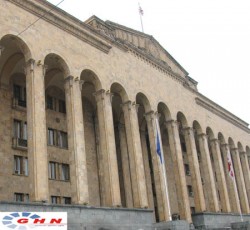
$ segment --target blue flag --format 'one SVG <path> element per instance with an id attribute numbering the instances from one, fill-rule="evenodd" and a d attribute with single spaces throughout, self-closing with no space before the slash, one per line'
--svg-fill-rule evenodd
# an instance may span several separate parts
<path id="1" fill-rule="evenodd" d="M 162 154 L 160 140 L 158 132 L 158 128 L 157 130 L 157 134 L 156 147 L 156 151 L 158 155 L 160 157 L 160 161 L 162 165 Z"/>

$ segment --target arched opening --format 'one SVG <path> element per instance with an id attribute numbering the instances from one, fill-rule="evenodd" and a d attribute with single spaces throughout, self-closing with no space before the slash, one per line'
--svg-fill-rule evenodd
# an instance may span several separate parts
<path id="1" fill-rule="evenodd" d="M 136 104 L 138 104 L 138 121 L 140 133 L 140 137 L 143 157 L 144 167 L 146 180 L 147 192 L 148 200 L 149 204 L 149 208 L 154 210 L 156 223 L 160 221 L 159 203 L 157 199 L 157 187 L 156 182 L 155 167 L 153 161 L 153 154 L 155 154 L 155 152 L 151 153 L 150 142 L 150 141 L 146 116 L 150 116 L 149 113 L 152 113 L 151 109 L 150 104 L 146 96 L 142 93 L 138 93 L 136 96 Z"/>
<path id="2" fill-rule="evenodd" d="M 65 78 L 69 76 L 69 70 L 64 60 L 56 54 L 51 53 L 46 56 L 44 60 L 44 65 L 46 66 L 46 70 L 44 79 L 46 118 L 47 139 L 48 169 L 49 185 L 50 203 L 55 204 L 70 204 L 72 195 L 71 192 L 71 188 L 70 177 L 72 174 L 73 165 L 70 165 L 72 155 L 71 157 L 68 141 L 68 134 L 66 106 L 65 87 Z"/>
<path id="3" fill-rule="evenodd" d="M 206 172 L 208 163 L 206 162 L 207 160 L 207 156 L 206 158 L 205 153 L 202 146 L 203 142 L 201 139 L 201 135 L 203 135 L 202 129 L 198 121 L 195 120 L 193 123 L 193 129 L 194 133 L 195 145 L 196 147 L 198 160 L 200 173 L 201 177 L 201 181 L 204 195 L 206 207 L 207 207 L 207 211 L 211 211 L 210 208 L 210 204 L 209 199 L 210 201 L 211 197 L 209 193 L 209 184 L 208 180 L 206 181 L 207 176 L 208 172 L 207 171 Z"/>
<path id="4" fill-rule="evenodd" d="M 172 195 L 169 198 L 170 203 L 170 207 L 173 220 L 181 218 L 180 217 L 180 211 L 179 209 L 181 208 L 178 203 L 178 195 L 176 185 L 176 180 L 178 180 L 177 175 L 173 172 L 175 172 L 174 165 L 171 152 L 169 140 L 169 133 L 167 128 L 166 121 L 170 121 L 172 120 L 170 112 L 168 108 L 164 103 L 160 102 L 158 105 L 159 121 L 159 125 L 161 133 L 162 146 L 164 155 L 165 163 L 166 175 L 167 179 L 168 191 L 169 196 Z"/>
<path id="5" fill-rule="evenodd" d="M 219 181 L 218 176 L 219 172 L 219 168 L 215 166 L 218 162 L 216 161 L 217 157 L 215 152 L 213 152 L 212 147 L 212 142 L 216 140 L 215 139 L 214 133 L 210 127 L 207 127 L 206 130 L 206 134 L 208 138 L 208 147 L 211 161 L 213 174 L 215 183 L 216 193 L 219 205 L 219 210 L 223 211 L 222 210 L 221 201 L 221 195 L 222 191 L 220 191 Z"/>
<path id="6" fill-rule="evenodd" d="M 133 190 L 130 167 L 133 167 L 134 161 L 133 163 L 133 158 L 129 155 L 126 133 L 125 122 L 123 109 L 122 107 L 124 102 L 128 102 L 128 98 L 127 94 L 125 90 L 121 85 L 117 83 L 113 83 L 111 86 L 110 91 L 112 94 L 112 105 L 113 119 L 115 138 L 116 151 L 117 157 L 118 169 L 119 179 L 120 191 L 121 201 L 122 207 L 134 207 L 133 200 L 133 196 L 132 192 Z"/>
<path id="7" fill-rule="evenodd" d="M 89 196 L 90 205 L 97 206 L 104 206 L 104 188 L 103 166 L 101 163 L 100 140 L 99 127 L 98 120 L 97 105 L 96 100 L 94 96 L 97 91 L 101 89 L 101 85 L 100 81 L 97 76 L 93 71 L 89 70 L 83 70 L 81 74 L 80 78 L 84 83 L 82 87 L 82 105 L 83 109 L 84 129 L 85 148 L 86 154 L 88 180 Z"/>
<path id="8" fill-rule="evenodd" d="M 0 111 L 1 114 L 9 114 L 7 119 L 5 115 L 0 117 L 0 123 L 5 124 L 5 128 L 0 131 L 1 141 L 6 144 L 1 160 L 2 163 L 1 168 L 3 168 L 1 182 L 3 186 L 8 187 L 9 192 L 1 194 L 1 200 L 10 201 L 20 201 L 18 200 L 28 201 L 32 192 L 29 188 L 30 181 L 27 148 L 28 143 L 27 117 L 26 74 L 25 69 L 27 61 L 31 58 L 31 53 L 28 47 L 23 40 L 13 35 L 6 35 L 0 39 L 0 104 L 1 102 Z M 23 183 L 19 183 L 21 179 Z M 12 183 L 10 184 L 10 179 Z"/>

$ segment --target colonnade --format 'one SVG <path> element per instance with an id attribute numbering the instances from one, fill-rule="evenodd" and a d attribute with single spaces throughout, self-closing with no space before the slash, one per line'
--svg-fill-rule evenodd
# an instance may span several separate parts
<path id="1" fill-rule="evenodd" d="M 228 143 L 212 135 L 210 131 L 204 132 L 198 131 L 193 127 L 188 127 L 184 122 L 181 126 L 186 146 L 186 151 L 191 174 L 191 180 L 194 196 L 195 212 L 202 212 L 208 211 L 215 212 L 238 212 L 249 213 L 250 187 L 250 177 L 248 157 L 245 151 L 237 149 L 232 140 Z M 48 201 L 49 197 L 48 180 L 48 168 L 47 145 L 44 78 L 46 73 L 45 67 L 33 60 L 27 62 L 26 71 L 27 102 L 28 136 L 28 155 L 30 163 L 31 186 L 33 189 L 30 195 L 32 201 Z M 163 175 L 159 170 L 160 165 L 156 152 L 156 125 L 163 126 L 167 133 L 173 169 L 179 214 L 181 218 L 191 222 L 190 201 L 188 191 L 183 159 L 183 151 L 180 141 L 180 121 L 165 117 L 163 124 L 159 124 L 159 112 L 150 110 L 145 113 L 145 118 L 150 146 L 149 150 L 152 158 L 154 175 L 155 179 L 157 206 L 159 214 L 159 220 L 171 220 L 171 208 L 168 204 Z M 84 82 L 72 76 L 67 76 L 64 83 L 67 114 L 68 139 L 70 155 L 70 165 L 72 200 L 74 204 L 89 204 L 89 193 L 88 186 L 87 169 L 84 133 L 84 125 L 81 90 Z M 112 109 L 112 94 L 109 90 L 99 89 L 94 94 L 96 101 L 101 155 L 99 167 L 99 174 L 103 177 L 100 181 L 102 192 L 102 206 L 121 207 L 121 195 L 119 183 L 119 172 L 117 164 L 117 159 L 115 138 Z M 131 181 L 133 201 L 133 208 L 149 208 L 149 202 L 145 164 L 145 160 L 143 156 L 143 148 L 137 112 L 138 106 L 135 101 L 126 100 L 121 104 L 125 124 L 124 128 L 127 144 L 131 174 Z M 227 174 L 227 155 L 232 156 L 235 173 L 235 181 Z M 203 161 L 198 160 L 198 147 Z M 201 172 L 201 166 L 205 172 L 202 179 Z"/>

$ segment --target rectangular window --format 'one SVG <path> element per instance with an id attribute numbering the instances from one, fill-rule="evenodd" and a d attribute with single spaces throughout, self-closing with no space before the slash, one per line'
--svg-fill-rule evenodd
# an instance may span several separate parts
<path id="1" fill-rule="evenodd" d="M 22 121 L 16 120 L 14 120 L 13 129 L 13 135 L 16 140 L 15 148 L 16 147 L 27 147 L 27 136 L 28 138 L 27 129 L 27 123 Z"/>
<path id="2" fill-rule="evenodd" d="M 25 122 L 23 123 L 22 134 L 22 138 L 23 140 L 27 140 L 27 136 L 28 138 L 27 133 L 27 122 Z"/>
<path id="3" fill-rule="evenodd" d="M 18 99 L 22 99 L 22 95 L 21 91 L 22 93 L 21 86 L 14 84 L 13 87 L 13 92 L 14 98 Z"/>
<path id="4" fill-rule="evenodd" d="M 26 107 L 26 89 L 25 87 L 14 84 L 13 87 L 13 95 L 16 101 L 17 101 L 17 105 L 19 106 Z"/>
<path id="5" fill-rule="evenodd" d="M 55 130 L 50 128 L 48 128 L 48 145 L 50 145 L 54 146 L 56 142 L 55 141 Z"/>
<path id="6" fill-rule="evenodd" d="M 61 164 L 61 180 L 69 180 L 70 178 L 70 174 L 69 165 L 67 164 Z"/>
<path id="7" fill-rule="evenodd" d="M 62 131 L 58 131 L 58 146 L 62 148 L 66 148 L 67 150 L 68 146 L 68 138 L 67 133 Z"/>
<path id="8" fill-rule="evenodd" d="M 19 202 L 29 202 L 29 194 L 19 193 L 14 193 L 14 201 Z"/>
<path id="9" fill-rule="evenodd" d="M 46 102 L 47 106 L 47 109 L 54 110 L 55 110 L 54 102 L 54 98 L 50 96 L 47 96 L 46 100 L 47 98 Z"/>
<path id="10" fill-rule="evenodd" d="M 56 168 L 57 163 L 53 162 L 49 162 L 49 179 L 56 179 L 56 174 L 57 176 L 56 170 L 57 172 L 57 166 Z"/>
<path id="11" fill-rule="evenodd" d="M 58 101 L 59 105 L 59 112 L 64 113 L 66 113 L 66 105 L 64 100 L 60 100 Z"/>
<path id="12" fill-rule="evenodd" d="M 28 159 L 27 157 L 19 156 L 14 156 L 14 173 L 18 175 L 23 175 L 28 176 Z"/>
<path id="13" fill-rule="evenodd" d="M 71 197 L 63 197 L 63 204 L 71 204 Z"/>
<path id="14" fill-rule="evenodd" d="M 58 196 L 51 196 L 51 203 L 54 204 L 60 204 L 60 197 Z"/>
<path id="15" fill-rule="evenodd" d="M 194 196 L 192 187 L 193 186 L 189 185 L 187 186 L 188 190 L 189 197 L 193 197 Z"/>
<path id="16" fill-rule="evenodd" d="M 186 153 L 187 149 L 186 151 L 186 146 L 185 142 L 181 142 L 181 144 L 182 152 Z"/>
<path id="17" fill-rule="evenodd" d="M 190 169 L 188 164 L 184 164 L 185 170 L 185 174 L 188 176 L 192 175 L 190 173 Z"/>
<path id="18" fill-rule="evenodd" d="M 14 133 L 14 137 L 17 138 L 21 138 L 21 132 L 22 122 L 18 120 L 14 120 L 14 131 L 13 129 Z"/>

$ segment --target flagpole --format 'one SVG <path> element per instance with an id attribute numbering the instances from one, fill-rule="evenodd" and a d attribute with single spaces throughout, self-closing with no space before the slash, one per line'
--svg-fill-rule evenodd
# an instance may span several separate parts
<path id="1" fill-rule="evenodd" d="M 139 2 L 138 1 L 139 11 L 140 19 L 142 31 L 144 33 L 143 23 L 142 18 L 143 12 Z"/>
<path id="2" fill-rule="evenodd" d="M 161 167 L 163 175 L 164 180 L 164 184 L 165 188 L 166 196 L 168 208 L 168 212 L 170 221 L 172 221 L 171 211 L 169 197 L 168 185 L 167 180 L 165 164 L 164 153 L 163 151 L 161 138 L 159 136 L 159 140 L 161 152 L 162 154 L 161 153 L 163 167 Z M 160 133 L 159 121 L 157 117 L 156 118 L 156 129 L 157 133 Z M 166 222 L 168 221 L 167 219 Z"/>

